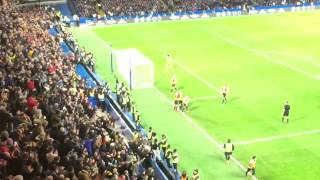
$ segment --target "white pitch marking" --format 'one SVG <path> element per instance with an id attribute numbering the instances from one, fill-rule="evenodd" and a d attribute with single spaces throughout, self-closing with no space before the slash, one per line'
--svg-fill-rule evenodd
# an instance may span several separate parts
<path id="1" fill-rule="evenodd" d="M 215 145 L 222 151 L 224 150 L 222 146 L 214 139 L 204 130 L 197 125 L 189 116 L 182 112 L 180 112 L 185 119 L 190 123 L 200 132 L 212 143 Z M 220 92 L 219 89 L 212 85 L 210 83 L 203 79 L 199 76 L 190 71 L 185 67 L 179 63 L 177 63 L 174 59 L 173 62 L 189 73 L 202 82 L 211 88 L 218 92 Z M 246 171 L 246 169 L 237 159 L 232 156 L 231 155 L 231 160 L 239 167 L 244 171 Z M 161 92 L 158 89 L 154 88 L 152 89 L 155 89 L 157 93 L 163 97 L 169 104 L 173 105 L 171 101 Z M 97 39 L 105 46 L 106 46 L 111 49 L 112 49 L 111 46 L 106 43 L 102 40 L 96 35 L 92 32 Z M 259 180 L 254 176 L 252 176 L 252 179 L 255 180 Z"/>
<path id="2" fill-rule="evenodd" d="M 219 93 L 220 93 L 219 87 L 218 89 L 216 86 L 215 86 L 211 84 L 211 83 L 204 79 L 200 76 L 196 74 L 188 68 L 177 61 L 173 58 L 172 57 L 172 62 L 188 73 L 200 81 L 204 84 L 208 86 L 210 88 L 214 90 Z M 160 52 L 165 53 L 163 50 Z"/>
<path id="3" fill-rule="evenodd" d="M 251 140 L 236 142 L 233 144 L 238 145 L 243 145 L 257 143 L 262 142 L 266 142 L 276 140 L 283 139 L 291 137 L 294 137 L 308 135 L 320 133 L 320 129 L 316 130 L 308 131 L 296 133 L 284 135 L 270 137 L 260 138 L 255 139 Z"/>
<path id="4" fill-rule="evenodd" d="M 318 67 L 320 67 L 320 63 L 319 63 L 313 58 L 305 56 L 300 55 L 292 54 L 288 52 L 275 51 L 269 50 L 259 50 L 262 52 L 273 54 L 283 55 L 284 56 L 297 58 L 303 60 L 304 60 L 313 64 Z"/>
<path id="5" fill-rule="evenodd" d="M 255 49 L 249 47 L 239 42 L 224 37 L 215 33 L 213 34 L 211 33 L 212 36 L 219 39 L 239 47 L 248 51 L 252 53 L 265 58 L 266 59 L 270 60 L 275 63 L 286 67 L 292 70 L 296 71 L 309 77 L 314 79 L 319 80 L 315 75 L 310 74 L 310 73 L 305 71 L 301 69 L 286 63 L 272 57 Z"/>
<path id="6" fill-rule="evenodd" d="M 214 90 L 219 93 L 220 93 L 220 92 L 219 88 L 216 87 L 198 75 L 193 72 L 183 65 L 178 62 L 174 59 L 172 57 L 172 62 L 174 63 L 182 69 L 188 73 L 193 76 L 200 81 L 206 85 L 210 88 Z M 109 49 L 112 50 L 112 47 L 108 44 L 105 42 L 100 38 L 93 32 L 91 30 L 91 34 L 101 43 Z M 165 52 L 163 51 L 162 51 L 163 53 Z"/>
<path id="7" fill-rule="evenodd" d="M 112 51 L 112 49 L 111 45 L 108 44 L 94 33 L 92 30 L 83 28 L 84 29 L 88 32 L 86 33 L 90 32 L 94 37 L 96 39 L 106 47 L 110 50 Z"/>
<path id="8" fill-rule="evenodd" d="M 193 76 L 200 81 L 206 85 L 210 88 L 214 90 L 219 93 L 220 93 L 219 87 L 218 89 L 217 87 L 213 85 L 209 82 L 193 72 L 189 69 L 175 60 L 175 59 L 172 58 L 172 62 L 188 73 Z M 100 42 L 105 46 L 111 50 L 112 50 L 112 49 L 110 45 L 106 43 L 93 32 L 91 30 L 91 32 L 99 42 Z M 163 53 L 165 52 L 163 51 L 162 51 Z"/>
<path id="9" fill-rule="evenodd" d="M 196 124 L 193 120 L 193 119 L 183 112 L 180 112 L 181 115 L 194 127 L 202 134 L 212 143 L 217 146 L 218 149 L 222 151 L 224 151 L 223 146 L 221 145 L 203 129 Z M 241 169 L 244 171 L 248 170 L 237 160 L 237 159 L 232 156 L 231 155 L 231 160 Z M 164 95 L 161 91 L 154 87 L 153 89 L 162 97 L 170 104 L 173 105 L 169 98 Z M 257 177 L 253 176 L 252 177 L 253 180 L 258 180 Z"/>

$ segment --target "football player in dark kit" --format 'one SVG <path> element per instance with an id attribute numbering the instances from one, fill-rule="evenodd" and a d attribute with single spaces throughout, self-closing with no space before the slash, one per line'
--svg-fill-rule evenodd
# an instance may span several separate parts
<path id="1" fill-rule="evenodd" d="M 283 113 L 282 121 L 284 124 L 285 120 L 287 124 L 289 121 L 289 112 L 291 107 L 290 106 L 288 102 L 289 101 L 286 101 L 284 106 Z"/>

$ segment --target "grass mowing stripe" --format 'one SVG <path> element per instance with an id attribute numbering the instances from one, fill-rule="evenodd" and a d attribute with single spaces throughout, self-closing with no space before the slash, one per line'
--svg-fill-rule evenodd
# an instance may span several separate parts
<path id="1" fill-rule="evenodd" d="M 260 138 L 251 140 L 236 142 L 233 144 L 238 145 L 243 145 L 257 143 L 262 142 L 266 142 L 276 140 L 283 139 L 291 137 L 294 137 L 308 135 L 320 133 L 320 129 L 316 130 L 308 131 L 296 133 L 285 135 L 276 136 L 272 137 Z"/>
<path id="2" fill-rule="evenodd" d="M 298 72 L 312 78 L 316 80 L 320 80 L 320 78 L 305 71 L 301 69 L 286 63 L 280 61 L 266 54 L 255 49 L 249 47 L 241 43 L 227 38 L 215 33 L 211 33 L 212 36 L 216 38 L 224 41 L 230 44 L 232 44 L 248 51 L 252 53 L 265 58 L 266 59 L 270 60 L 275 63 L 283 66 Z"/>
<path id="3" fill-rule="evenodd" d="M 203 129 L 196 124 L 192 119 L 192 118 L 188 116 L 188 115 L 183 112 L 180 112 L 181 115 L 194 127 L 200 132 L 212 143 L 219 149 L 222 151 L 224 151 L 224 150 L 221 144 L 220 144 Z M 241 169 L 244 171 L 248 170 L 235 158 L 236 157 L 231 156 L 231 160 Z M 169 98 L 168 97 L 164 95 L 161 91 L 156 88 L 153 89 L 170 104 L 173 105 Z M 257 177 L 253 176 L 252 177 L 253 180 L 258 180 Z"/>

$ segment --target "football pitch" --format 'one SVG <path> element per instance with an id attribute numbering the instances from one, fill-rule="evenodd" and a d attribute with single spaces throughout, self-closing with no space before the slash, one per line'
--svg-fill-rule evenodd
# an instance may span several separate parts
<path id="1" fill-rule="evenodd" d="M 166 134 L 169 142 L 173 148 L 177 148 L 179 155 L 179 170 L 187 170 L 190 176 L 194 168 L 199 168 L 201 179 L 207 180 L 220 179 L 226 180 L 245 179 L 244 171 L 251 156 L 257 155 L 257 178 L 261 180 L 284 180 L 319 179 L 320 165 L 320 52 L 319 44 L 320 40 L 320 11 L 315 11 L 306 12 L 232 17 L 179 21 L 168 21 L 149 23 L 75 28 L 70 30 L 78 41 L 88 51 L 92 52 L 97 60 L 96 71 L 101 77 L 114 83 L 113 75 L 110 70 L 110 63 L 107 57 L 110 52 L 109 44 L 114 49 L 136 48 L 146 56 L 154 63 L 155 75 L 155 88 L 133 91 L 133 96 L 142 117 L 142 123 L 146 128 L 152 126 L 157 133 L 159 139 L 161 134 Z M 174 95 L 170 92 L 170 79 L 173 74 L 177 76 L 178 88 L 183 94 L 191 97 L 189 113 L 178 113 L 173 111 L 172 104 Z M 223 153 L 221 149 L 222 145 L 229 137 L 235 144 L 234 161 L 230 164 L 225 163 Z M 289 101 L 291 107 L 289 124 L 283 124 L 281 120 L 284 101 Z M 229 98 L 227 104 L 221 104 L 220 89 L 226 84 L 230 87 Z M 165 73 L 165 54 L 170 54 L 173 59 L 173 70 Z"/>

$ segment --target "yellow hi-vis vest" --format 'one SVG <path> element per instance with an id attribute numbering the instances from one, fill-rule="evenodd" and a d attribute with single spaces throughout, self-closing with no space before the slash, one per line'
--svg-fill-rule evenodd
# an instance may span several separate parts
<path id="1" fill-rule="evenodd" d="M 177 164 L 179 160 L 179 157 L 177 152 L 173 152 L 172 155 L 172 163 L 173 163 Z"/>
<path id="2" fill-rule="evenodd" d="M 169 147 L 166 151 L 165 156 L 169 161 L 171 160 L 172 156 L 172 152 L 170 148 Z"/>
<path id="3" fill-rule="evenodd" d="M 196 180 L 200 180 L 200 177 L 198 172 L 197 174 L 193 174 L 193 178 L 191 179 Z"/>
<path id="4" fill-rule="evenodd" d="M 167 146 L 167 138 L 162 139 L 164 138 L 161 139 L 160 147 L 162 148 L 166 148 Z"/>
<path id="5" fill-rule="evenodd" d="M 188 176 L 184 177 L 182 176 L 181 175 L 180 180 L 187 180 L 188 178 Z"/>
<path id="6" fill-rule="evenodd" d="M 256 166 L 256 160 L 255 159 L 251 159 L 249 162 L 248 167 L 250 169 L 254 169 Z"/>
<path id="7" fill-rule="evenodd" d="M 147 138 L 149 140 L 153 139 L 152 138 L 152 131 L 148 131 Z"/>
<path id="8" fill-rule="evenodd" d="M 99 101 L 104 101 L 105 97 L 103 93 L 99 93 L 98 96 Z"/>
<path id="9" fill-rule="evenodd" d="M 232 149 L 233 145 L 232 143 L 226 143 L 225 146 L 225 152 L 232 152 L 233 151 L 233 147 Z"/>
<path id="10" fill-rule="evenodd" d="M 154 144 L 156 143 L 156 139 L 158 139 L 154 136 L 152 136 L 151 139 L 151 143 Z"/>

